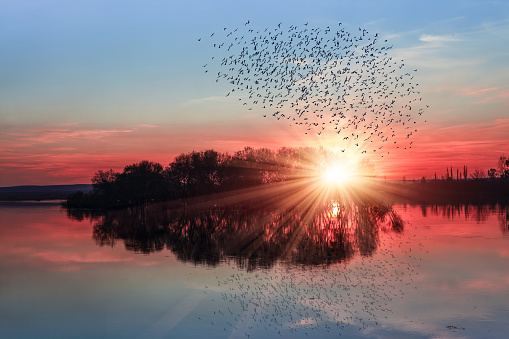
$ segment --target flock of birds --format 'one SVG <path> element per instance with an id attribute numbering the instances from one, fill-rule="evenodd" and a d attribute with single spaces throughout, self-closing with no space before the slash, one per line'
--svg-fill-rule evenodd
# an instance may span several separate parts
<path id="1" fill-rule="evenodd" d="M 281 23 L 272 28 L 254 29 L 248 20 L 243 26 L 232 29 L 227 28 L 198 39 L 217 52 L 203 67 L 206 73 L 215 75 L 215 80 L 229 87 L 226 97 L 235 98 L 250 110 L 263 110 L 265 114 L 299 127 L 307 134 L 337 135 L 336 141 L 359 147 L 363 152 L 384 153 L 396 148 L 411 148 L 411 137 L 418 131 L 417 124 L 428 106 L 424 104 L 414 77 L 417 70 L 411 69 L 392 55 L 392 45 L 378 35 L 361 28 L 349 32 L 341 22 L 334 27 L 286 26 Z M 328 332 L 339 336 L 353 329 L 363 331 L 371 324 L 375 325 L 390 314 L 390 303 L 395 298 L 401 298 L 418 273 L 416 267 L 419 260 L 401 235 L 386 234 L 384 238 L 387 243 L 373 257 L 363 257 L 358 261 L 331 268 L 310 268 L 289 266 L 282 263 L 275 268 L 244 274 L 236 266 L 228 278 L 217 277 L 217 286 L 206 287 L 204 292 L 213 295 L 219 307 L 211 316 L 203 319 L 215 328 L 222 328 L 231 336 L 248 338 L 253 334 L 271 331 L 271 335 L 310 335 Z M 404 253 L 395 255 L 396 244 Z"/>
<path id="2" fill-rule="evenodd" d="M 268 335 L 272 337 L 310 337 L 347 336 L 382 327 L 385 321 L 391 321 L 391 304 L 405 297 L 405 293 L 414 289 L 419 274 L 418 269 L 421 260 L 420 255 L 424 250 L 421 242 L 416 246 L 416 239 L 399 234 L 384 233 L 379 251 L 373 256 L 360 257 L 356 260 L 328 267 L 320 267 L 293 265 L 283 262 L 269 269 L 262 269 L 251 272 L 244 272 L 229 261 L 224 262 L 231 270 L 217 276 L 215 285 L 204 285 L 204 293 L 210 296 L 212 314 L 196 319 L 207 325 L 224 332 L 226 337 L 247 338 Z M 393 316 L 400 319 L 405 316 L 397 314 Z"/>
<path id="3" fill-rule="evenodd" d="M 380 152 L 386 143 L 392 143 L 395 148 L 411 147 L 410 137 L 417 131 L 417 123 L 427 105 L 423 104 L 418 85 L 414 80 L 416 69 L 409 69 L 402 60 L 396 60 L 391 54 L 392 46 L 377 34 L 370 34 L 367 30 L 359 28 L 350 33 L 340 22 L 336 27 L 312 28 L 307 23 L 300 27 L 293 25 L 286 27 L 281 23 L 273 28 L 253 29 L 248 20 L 243 26 L 233 29 L 224 28 L 220 31 L 198 39 L 202 43 L 208 43 L 217 53 L 203 67 L 207 73 L 216 75 L 216 82 L 222 82 L 230 87 L 227 96 L 235 97 L 251 110 L 256 106 L 269 110 L 273 117 L 304 128 L 305 133 L 329 134 L 336 133 L 340 140 L 363 148 L 365 152 Z"/>

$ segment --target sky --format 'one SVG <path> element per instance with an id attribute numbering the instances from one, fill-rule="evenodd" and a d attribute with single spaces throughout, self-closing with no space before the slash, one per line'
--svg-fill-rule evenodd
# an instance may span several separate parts
<path id="1" fill-rule="evenodd" d="M 429 106 L 413 140 L 412 149 L 395 151 L 384 157 L 365 154 L 380 175 L 396 179 L 444 176 L 448 167 L 488 170 L 495 167 L 500 155 L 509 153 L 509 1 L 430 1 L 422 2 L 394 1 L 224 1 L 50 1 L 0 0 L 0 186 L 87 183 L 98 169 L 121 170 L 124 166 L 143 160 L 158 161 L 165 167 L 180 153 L 213 149 L 223 152 L 234 152 L 246 146 L 277 148 L 288 146 L 337 147 L 339 140 L 304 133 L 277 119 L 263 118 L 264 112 L 259 109 L 248 111 L 233 98 L 227 97 L 228 88 L 202 69 L 212 54 L 198 39 L 227 28 L 241 27 L 248 21 L 255 28 L 309 24 L 317 28 L 340 23 L 352 30 L 361 27 L 386 39 L 394 46 L 392 53 L 416 70 L 422 99 Z"/>

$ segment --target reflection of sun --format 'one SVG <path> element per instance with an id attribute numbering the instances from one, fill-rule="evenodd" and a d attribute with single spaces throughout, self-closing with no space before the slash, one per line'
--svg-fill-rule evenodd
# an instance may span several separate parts
<path id="1" fill-rule="evenodd" d="M 331 217 L 336 217 L 338 216 L 340 211 L 340 207 L 338 202 L 333 202 L 329 212 L 328 215 Z"/>

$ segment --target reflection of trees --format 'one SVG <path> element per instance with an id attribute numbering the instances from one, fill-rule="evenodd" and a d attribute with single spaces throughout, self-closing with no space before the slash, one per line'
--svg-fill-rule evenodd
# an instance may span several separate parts
<path id="1" fill-rule="evenodd" d="M 479 223 L 484 223 L 490 215 L 496 214 L 503 234 L 509 233 L 509 207 L 505 204 L 479 204 L 475 205 L 463 204 L 457 204 L 455 205 L 420 205 L 422 216 L 425 217 L 431 212 L 431 215 L 440 216 L 448 219 L 463 218 L 466 220 L 473 220 Z"/>
<path id="2" fill-rule="evenodd" d="M 67 215 L 69 219 L 79 221 L 83 221 L 84 219 L 88 219 L 92 221 L 100 219 L 105 214 L 100 211 L 87 209 L 66 209 Z"/>
<path id="3" fill-rule="evenodd" d="M 504 206 L 500 208 L 498 212 L 498 218 L 501 229 L 503 234 L 508 234 L 509 232 L 509 208 L 508 206 Z"/>
<path id="4" fill-rule="evenodd" d="M 111 211 L 107 213 L 95 223 L 93 230 L 93 236 L 99 246 L 109 245 L 113 246 L 119 238 L 123 240 L 127 249 L 136 252 L 148 254 L 155 251 L 159 251 L 165 248 L 167 233 L 167 219 L 165 219 L 165 214 L 160 211 L 156 210 L 152 207 L 145 206 L 136 208 Z"/>
<path id="5" fill-rule="evenodd" d="M 431 215 L 440 216 L 447 219 L 464 218 L 468 220 L 470 219 L 480 223 L 487 221 L 488 216 L 494 213 L 505 216 L 507 210 L 507 206 L 503 204 L 495 204 L 491 205 L 487 204 L 457 204 L 453 205 L 449 204 L 450 205 L 421 205 L 421 212 L 424 217 L 430 213 Z"/>
<path id="6" fill-rule="evenodd" d="M 283 261 L 294 264 L 315 265 L 328 265 L 349 260 L 357 253 L 364 255 L 372 255 L 379 246 L 380 232 L 387 231 L 402 232 L 403 224 L 401 220 L 390 207 L 376 204 L 363 204 L 331 202 L 322 206 L 295 207 L 288 209 L 275 209 L 251 207 L 197 208 L 173 209 L 164 204 L 155 204 L 137 208 L 109 211 L 95 221 L 93 232 L 93 236 L 99 246 L 114 245 L 118 239 L 124 242 L 127 250 L 142 253 L 149 253 L 166 249 L 171 250 L 183 261 L 214 266 L 229 258 L 236 260 L 239 265 L 249 270 L 259 267 L 271 267 L 276 261 Z"/>

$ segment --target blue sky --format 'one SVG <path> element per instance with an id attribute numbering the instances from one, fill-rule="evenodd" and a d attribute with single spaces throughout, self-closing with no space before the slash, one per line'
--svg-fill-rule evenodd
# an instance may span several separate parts
<path id="1" fill-rule="evenodd" d="M 89 157 L 95 166 L 106 149 L 112 151 L 119 161 L 137 159 L 127 156 L 133 147 L 122 148 L 122 133 L 137 131 L 135 138 L 147 147 L 137 151 L 136 156 L 156 157 L 158 161 L 166 153 L 169 162 L 172 155 L 202 147 L 224 149 L 251 144 L 274 146 L 286 143 L 276 139 L 281 135 L 291 138 L 292 132 L 273 121 L 262 120 L 259 112 L 244 112 L 236 102 L 223 98 L 228 91 L 200 68 L 214 53 L 196 40 L 222 29 L 240 27 L 248 20 L 256 28 L 274 27 L 278 24 L 324 26 L 341 23 L 349 29 L 364 28 L 389 40 L 394 46 L 393 53 L 417 69 L 422 93 L 430 108 L 427 112 L 427 123 L 421 130 L 431 130 L 434 139 L 446 136 L 448 143 L 460 143 L 469 139 L 462 131 L 494 128 L 498 134 L 509 118 L 509 1 L 435 1 L 419 2 L 397 1 L 74 1 L 8 1 L 0 0 L 0 171 L 11 177 L 13 168 L 27 165 L 22 158 L 37 157 L 39 161 L 51 162 L 51 156 L 74 159 L 80 154 Z M 40 136 L 58 127 L 69 132 L 69 138 L 63 137 L 41 149 Z M 509 152 L 508 138 L 485 140 L 482 145 L 496 144 L 497 152 Z M 3 180 L 0 185 L 29 183 L 34 173 L 28 172 L 23 178 Z M 90 146 L 89 134 L 79 131 L 106 133 L 107 137 Z M 296 136 L 286 144 L 317 143 Z M 161 144 L 164 135 L 178 135 L 186 129 L 187 135 L 167 139 L 165 148 Z M 159 128 L 161 139 L 154 139 L 153 129 L 145 131 L 148 127 Z M 38 144 L 26 134 L 40 131 Z M 65 180 L 60 173 L 47 180 L 54 182 Z M 67 180 L 84 181 L 84 174 Z M 472 162 L 489 160 L 482 158 L 462 160 Z M 422 133 L 423 143 L 432 140 Z M 450 140 L 451 133 L 459 138 Z"/>

